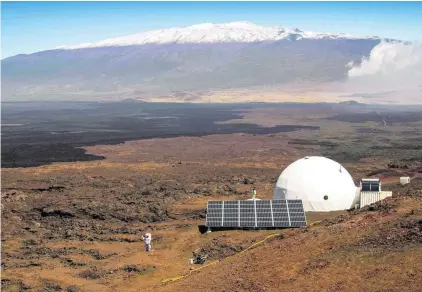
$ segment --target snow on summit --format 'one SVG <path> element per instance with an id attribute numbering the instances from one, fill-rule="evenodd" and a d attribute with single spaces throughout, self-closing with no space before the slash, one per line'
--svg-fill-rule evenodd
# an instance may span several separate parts
<path id="1" fill-rule="evenodd" d="M 74 46 L 61 46 L 56 49 L 71 49 L 100 47 L 119 46 L 142 45 L 146 44 L 195 43 L 229 43 L 233 42 L 248 43 L 266 41 L 273 41 L 285 39 L 337 39 L 341 38 L 360 39 L 379 39 L 376 37 L 355 37 L 344 34 L 316 33 L 312 32 L 306 32 L 296 28 L 291 29 L 280 27 L 266 27 L 257 25 L 250 22 L 232 22 L 222 24 L 204 23 L 182 28 L 174 28 L 144 32 L 127 36 L 103 40 L 98 42 L 86 43 Z"/>

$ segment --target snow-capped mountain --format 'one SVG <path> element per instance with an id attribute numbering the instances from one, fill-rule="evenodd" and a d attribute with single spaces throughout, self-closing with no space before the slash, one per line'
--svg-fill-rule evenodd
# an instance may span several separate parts
<path id="1" fill-rule="evenodd" d="M 234 22 L 223 24 L 201 24 L 183 28 L 174 28 L 148 32 L 96 42 L 58 48 L 26 55 L 19 55 L 2 60 L 2 100 L 57 99 L 92 99 L 132 97 L 153 97 L 177 94 L 182 96 L 184 92 L 201 92 L 224 89 L 274 86 L 301 83 L 323 83 L 347 79 L 348 64 L 361 62 L 382 39 L 375 37 L 360 37 L 343 34 L 315 33 L 279 27 L 265 27 L 246 22 Z"/>
<path id="2" fill-rule="evenodd" d="M 215 43 L 250 43 L 268 41 L 311 39 L 379 39 L 379 37 L 362 37 L 345 34 L 318 33 L 312 32 L 306 32 L 296 28 L 291 29 L 280 27 L 266 27 L 257 25 L 250 22 L 231 22 L 222 24 L 205 23 L 182 28 L 174 28 L 150 31 L 122 37 L 114 38 L 92 43 L 88 43 L 72 46 L 61 46 L 56 49 L 72 49 L 101 47 L 118 46 L 127 46 L 151 44 L 164 44 Z"/>

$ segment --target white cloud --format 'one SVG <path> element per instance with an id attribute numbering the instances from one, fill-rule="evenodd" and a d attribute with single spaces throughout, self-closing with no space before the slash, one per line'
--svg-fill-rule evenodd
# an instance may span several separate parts
<path id="1" fill-rule="evenodd" d="M 348 76 L 352 78 L 362 76 L 372 76 L 385 77 L 391 75 L 401 74 L 410 75 L 414 73 L 421 74 L 422 70 L 422 44 L 418 44 L 388 43 L 382 42 L 371 50 L 369 58 L 363 59 L 360 65 L 352 67 L 348 72 Z"/>
<path id="2" fill-rule="evenodd" d="M 359 64 L 348 63 L 346 67 L 348 70 L 348 79 L 344 88 L 349 92 L 362 92 L 367 93 L 367 99 L 372 99 L 383 100 L 391 102 L 397 101 L 399 103 L 407 102 L 412 103 L 422 103 L 422 43 L 402 44 L 404 43 L 387 43 L 383 42 L 373 48 L 368 58 L 364 58 Z"/>

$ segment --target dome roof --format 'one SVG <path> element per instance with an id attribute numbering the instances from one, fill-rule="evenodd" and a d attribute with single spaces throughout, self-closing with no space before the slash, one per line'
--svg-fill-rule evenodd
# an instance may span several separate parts
<path id="1" fill-rule="evenodd" d="M 302 199 L 305 211 L 331 211 L 351 209 L 358 200 L 357 188 L 351 176 L 345 168 L 338 163 L 328 158 L 316 156 L 307 156 L 292 163 L 283 171 L 279 177 L 274 190 L 274 199 Z"/>

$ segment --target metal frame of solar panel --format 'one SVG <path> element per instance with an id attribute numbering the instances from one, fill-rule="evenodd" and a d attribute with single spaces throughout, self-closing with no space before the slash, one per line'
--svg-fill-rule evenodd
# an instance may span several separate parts
<path id="1" fill-rule="evenodd" d="M 234 201 L 209 201 L 207 206 L 206 225 L 209 228 L 272 228 L 295 227 L 302 227 L 307 225 L 306 218 L 303 206 L 302 200 L 238 200 Z"/>

